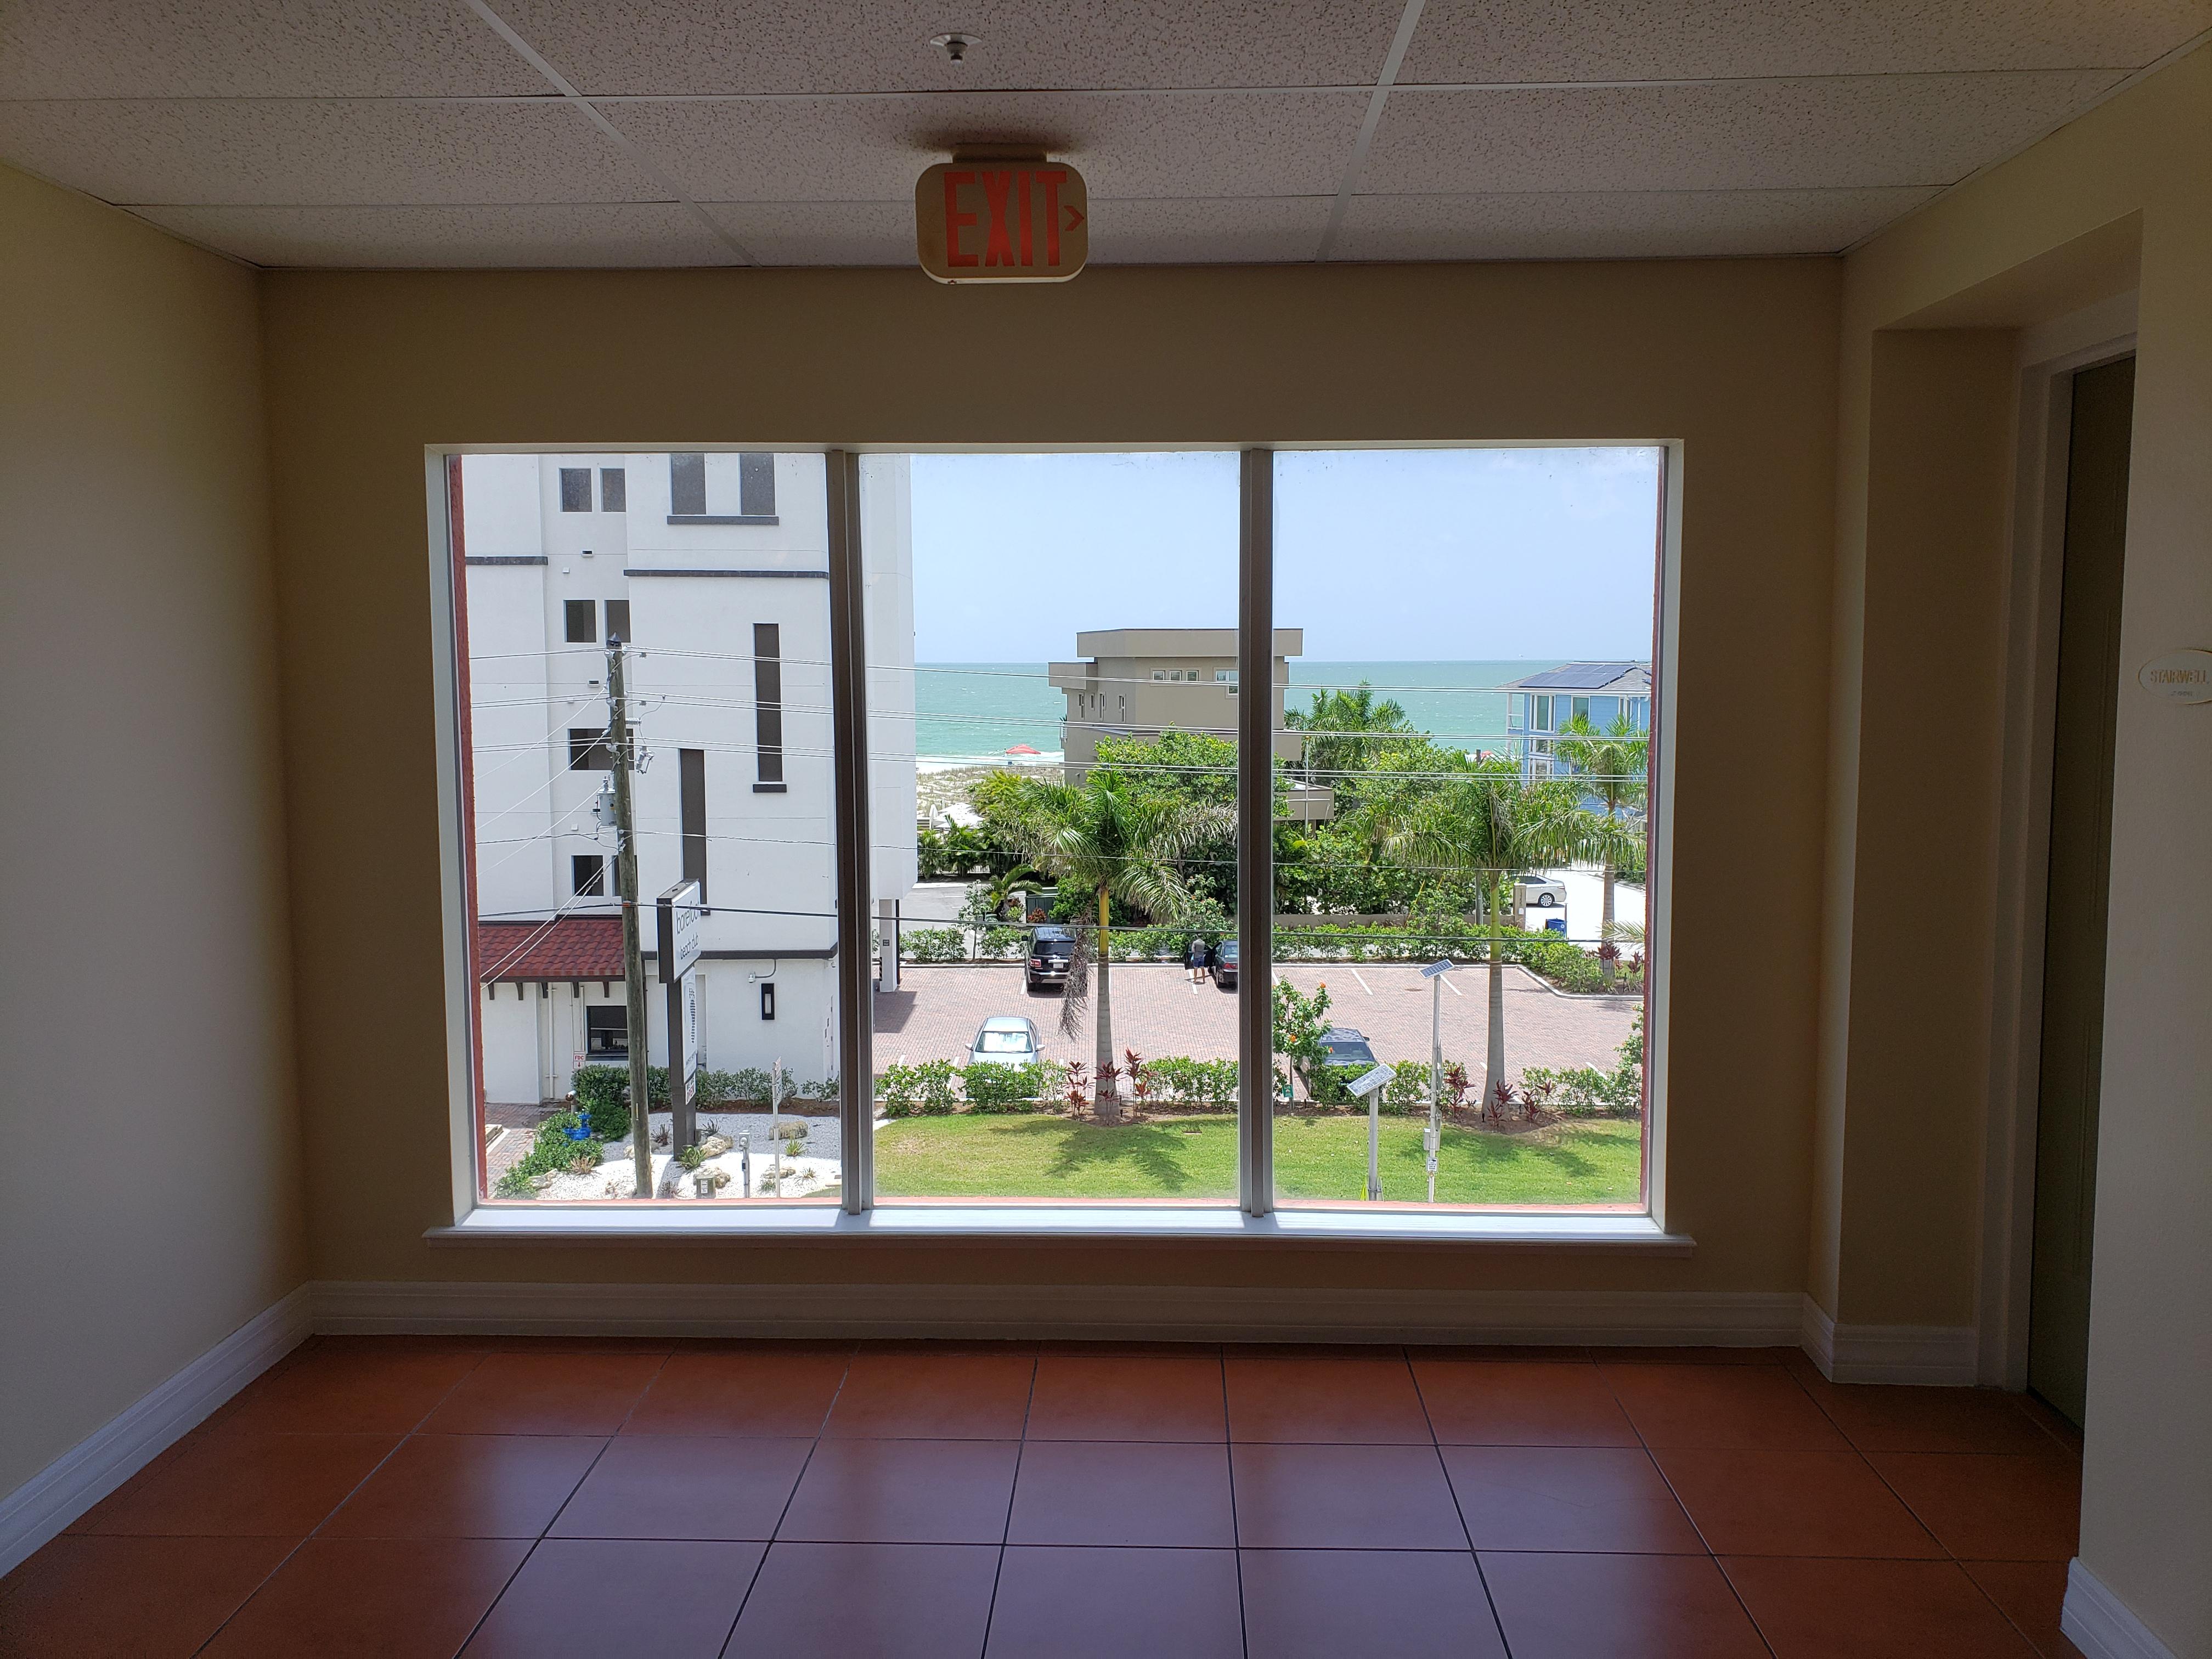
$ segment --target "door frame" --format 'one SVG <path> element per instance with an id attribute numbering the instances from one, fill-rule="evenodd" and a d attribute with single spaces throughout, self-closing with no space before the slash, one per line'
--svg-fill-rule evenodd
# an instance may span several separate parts
<path id="1" fill-rule="evenodd" d="M 2131 291 L 2020 332 L 2015 458 L 2005 602 L 2003 742 L 1998 801 L 1996 931 L 1978 1296 L 1978 1381 L 2017 1391 L 2027 1387 L 2054 732 L 2073 375 L 2136 350 L 2136 295 Z"/>

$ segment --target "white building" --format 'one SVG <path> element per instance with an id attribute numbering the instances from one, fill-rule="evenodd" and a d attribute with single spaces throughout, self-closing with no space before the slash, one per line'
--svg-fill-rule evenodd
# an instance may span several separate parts
<path id="1" fill-rule="evenodd" d="M 628 689 L 645 763 L 634 791 L 642 897 L 696 876 L 705 888 L 700 1004 L 702 1065 L 716 1069 L 782 1065 L 802 1083 L 833 1075 L 836 1052 L 835 866 L 824 463 L 818 454 L 470 455 L 461 467 L 470 754 L 484 1091 L 490 1102 L 536 1103 L 565 1097 L 578 1064 L 627 1061 L 629 1040 L 611 832 L 596 828 L 591 806 L 607 778 L 607 635 L 630 641 Z M 871 705 L 872 887 L 879 904 L 901 898 L 916 881 L 910 498 L 907 459 L 885 455 L 864 465 L 862 518 Z M 666 1062 L 658 978 L 648 986 L 650 1056 Z"/>

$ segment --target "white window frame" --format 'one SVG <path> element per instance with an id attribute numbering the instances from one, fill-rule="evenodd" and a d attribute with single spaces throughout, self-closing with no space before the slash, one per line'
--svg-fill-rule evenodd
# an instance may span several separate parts
<path id="1" fill-rule="evenodd" d="M 543 444 L 441 446 L 425 449 L 446 986 L 452 1222 L 428 1229 L 426 1239 L 454 1245 L 620 1241 L 690 1246 L 714 1241 L 840 1239 L 859 1235 L 922 1238 L 1106 1237 L 1594 1248 L 1659 1255 L 1688 1255 L 1695 1241 L 1667 1227 L 1665 1182 L 1675 678 L 1683 458 L 1680 441 L 1620 439 L 1614 444 L 1662 451 L 1658 599 L 1652 661 L 1650 847 L 1646 894 L 1647 1010 L 1643 1210 L 1471 1211 L 1364 1206 L 1276 1207 L 1273 1195 L 1272 1009 L 1266 995 L 1240 994 L 1239 1196 L 1234 1205 L 873 1202 L 872 1019 L 851 1016 L 872 1005 L 874 969 L 867 862 L 867 782 L 865 756 L 866 687 L 859 463 L 861 453 L 970 453 L 968 446 L 670 445 L 670 453 L 775 453 L 823 455 L 829 507 L 839 960 L 841 1124 L 845 1197 L 841 1206 L 633 1204 L 568 1207 L 483 1198 L 476 1078 L 477 986 L 465 898 L 471 857 L 463 810 L 457 611 L 460 589 L 452 550 L 450 467 L 465 453 L 561 453 Z M 1274 448 L 1187 444 L 1173 447 L 1240 453 L 1239 653 L 1235 676 L 1273 684 Z M 1272 890 L 1271 698 L 1239 699 L 1239 885 L 1245 890 Z M 1240 949 L 1244 961 L 1273 961 L 1273 915 L 1267 906 L 1240 908 Z M 1565 440 L 1519 442 L 1283 446 L 1290 449 L 1552 447 Z M 1072 453 L 1157 451 L 1160 445 L 1049 446 Z"/>

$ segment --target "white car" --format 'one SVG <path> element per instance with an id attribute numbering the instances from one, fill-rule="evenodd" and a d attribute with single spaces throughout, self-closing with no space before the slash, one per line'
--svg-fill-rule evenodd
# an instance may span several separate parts
<path id="1" fill-rule="evenodd" d="M 1566 906 L 1567 890 L 1563 882 L 1539 873 L 1528 873 L 1515 878 L 1516 899 L 1522 906 L 1544 908 Z"/>
<path id="2" fill-rule="evenodd" d="M 995 1016 L 987 1018 L 979 1028 L 969 1052 L 968 1064 L 971 1066 L 988 1064 L 1020 1065 L 1031 1063 L 1041 1058 L 1042 1046 L 1038 1028 L 1033 1021 L 1022 1016 Z"/>

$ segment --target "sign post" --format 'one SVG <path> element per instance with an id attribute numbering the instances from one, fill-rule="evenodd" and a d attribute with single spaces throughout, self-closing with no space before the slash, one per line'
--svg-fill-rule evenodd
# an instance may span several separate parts
<path id="1" fill-rule="evenodd" d="M 1443 1073 L 1441 1036 L 1441 992 L 1443 975 L 1449 973 L 1454 965 L 1449 958 L 1442 958 L 1419 970 L 1422 977 L 1431 981 L 1432 990 L 1432 1047 L 1430 1078 L 1430 1109 L 1423 1138 L 1429 1203 L 1435 1203 L 1440 1138 L 1440 1104 Z"/>
<path id="2" fill-rule="evenodd" d="M 1083 270 L 1088 253 L 1088 189 L 1079 172 L 1068 165 L 1033 155 L 1003 159 L 961 158 L 926 169 L 915 185 L 917 252 L 922 270 L 944 284 L 1066 282 Z"/>
<path id="3" fill-rule="evenodd" d="M 665 890 L 657 900 L 658 965 L 665 995 L 669 1085 L 673 1151 L 679 1152 L 696 1141 L 695 1104 L 699 1064 L 696 986 L 692 970 L 700 957 L 701 884 L 694 878 Z"/>

